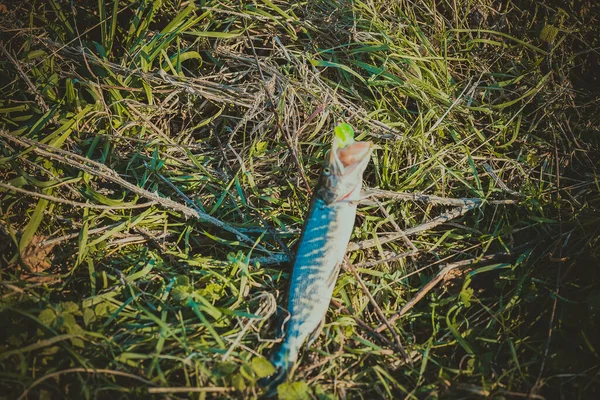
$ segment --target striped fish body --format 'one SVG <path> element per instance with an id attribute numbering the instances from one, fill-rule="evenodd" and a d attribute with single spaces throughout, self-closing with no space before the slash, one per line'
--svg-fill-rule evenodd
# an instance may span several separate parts
<path id="1" fill-rule="evenodd" d="M 372 146 L 371 142 L 357 142 L 346 150 L 338 150 L 334 144 L 310 206 L 295 258 L 291 280 L 287 306 L 289 315 L 283 325 L 284 337 L 280 346 L 270 359 L 277 372 L 262 383 L 273 391 L 279 383 L 284 381 L 297 360 L 300 349 L 307 340 L 309 345 L 318 336 L 322 325 L 353 229 L 356 215 L 356 202 L 359 198 L 362 185 L 362 176 L 368 162 Z"/>
<path id="2" fill-rule="evenodd" d="M 300 241 L 293 269 L 288 300 L 289 319 L 285 323 L 285 334 L 283 342 L 272 360 L 275 367 L 287 370 L 297 361 L 298 354 L 302 346 L 308 337 L 312 335 L 311 342 L 315 339 L 326 314 L 335 284 L 353 228 L 356 214 L 356 205 L 350 201 L 337 202 L 329 204 L 317 197 L 312 203 L 303 234 Z"/>

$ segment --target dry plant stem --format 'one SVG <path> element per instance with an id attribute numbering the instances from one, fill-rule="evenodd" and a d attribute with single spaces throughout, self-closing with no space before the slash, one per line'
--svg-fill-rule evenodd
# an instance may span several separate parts
<path id="1" fill-rule="evenodd" d="M 518 200 L 486 200 L 478 198 L 451 198 L 415 193 L 398 192 L 386 190 L 368 188 L 370 189 L 365 189 L 365 198 L 374 197 L 387 198 L 399 200 L 421 202 L 437 205 L 462 206 L 469 206 L 474 203 L 479 204 L 502 205 L 513 204 L 517 204 Z"/>
<path id="2" fill-rule="evenodd" d="M 390 215 L 385 208 L 379 201 L 375 200 L 376 204 L 377 203 L 379 208 L 387 219 L 389 219 L 390 223 L 392 224 L 399 234 L 401 234 L 403 239 L 408 246 L 412 249 L 412 251 L 418 252 L 418 250 L 402 229 L 397 223 Z"/>
<path id="3" fill-rule="evenodd" d="M 520 193 L 509 188 L 508 187 L 493 170 L 491 166 L 487 163 L 483 163 L 484 168 L 492 178 L 495 182 L 502 190 L 511 195 L 519 197 L 524 197 L 524 195 Z"/>
<path id="4" fill-rule="evenodd" d="M 112 206 L 91 204 L 78 202 L 60 198 L 53 196 L 26 190 L 4 183 L 0 183 L 0 188 L 2 188 L 19 193 L 38 198 L 49 200 L 58 203 L 70 205 L 76 207 L 95 209 L 113 210 L 124 209 L 133 209 L 149 207 L 158 203 L 155 201 L 151 201 L 146 203 L 123 206 Z"/>
<path id="5" fill-rule="evenodd" d="M 376 239 L 371 239 L 356 243 L 350 243 L 347 248 L 347 251 L 352 251 L 361 250 L 373 247 L 393 241 L 403 237 L 404 235 L 409 236 L 431 229 L 448 221 L 459 217 L 475 207 L 478 203 L 472 203 L 459 208 L 456 208 L 437 217 L 425 223 L 412 228 L 407 229 L 402 233 L 392 233 L 380 236 Z"/>
<path id="6" fill-rule="evenodd" d="M 51 239 L 44 240 L 37 245 L 43 247 L 50 245 L 52 245 L 78 237 L 81 233 L 79 231 L 69 234 L 65 235 Z M 117 224 L 112 224 L 88 230 L 88 235 L 91 235 L 102 232 L 118 226 L 122 223 L 115 223 Z"/>
<path id="7" fill-rule="evenodd" d="M 312 192 L 303 168 L 298 158 L 296 149 L 293 146 L 291 138 L 283 126 L 275 105 L 274 99 L 265 84 L 265 78 L 252 41 L 250 37 L 247 28 L 245 31 L 252 50 L 257 69 L 261 78 L 261 84 L 269 100 L 271 106 L 271 110 L 276 121 L 277 126 L 281 134 L 285 139 L 297 168 L 300 173 L 307 190 L 310 195 Z"/>
<path id="8" fill-rule="evenodd" d="M 25 82 L 29 88 L 32 94 L 34 94 L 35 98 L 38 103 L 46 113 L 50 111 L 50 108 L 45 101 L 42 95 L 39 93 L 27 74 L 23 71 L 19 63 L 0 42 L 0 48 L 4 54 L 11 62 L 16 68 L 18 73 Z"/>
<path id="9" fill-rule="evenodd" d="M 227 231 L 233 234 L 240 240 L 251 246 L 255 245 L 254 241 L 249 237 L 241 232 L 206 213 L 193 209 L 167 198 L 160 197 L 157 193 L 153 193 L 128 182 L 119 176 L 116 172 L 105 165 L 69 152 L 51 147 L 24 137 L 14 137 L 0 129 L 0 136 L 19 144 L 31 146 L 32 150 L 39 154 L 59 161 L 108 180 L 118 184 L 134 193 L 160 204 L 166 208 L 183 213 L 187 217 L 192 217 L 209 223 L 219 228 Z M 259 245 L 260 249 L 268 253 L 271 253 Z"/>
<path id="10" fill-rule="evenodd" d="M 358 282 L 366 296 L 368 297 L 370 302 L 374 308 L 379 318 L 387 328 L 389 328 L 394 338 L 395 344 L 398 350 L 402 356 L 406 361 L 410 362 L 410 359 L 403 346 L 399 336 L 397 332 L 393 328 L 381 309 L 365 284 L 356 270 L 346 256 L 344 262 L 343 266 L 344 270 L 349 271 L 353 274 L 355 278 Z"/>
<path id="11" fill-rule="evenodd" d="M 230 392 L 235 390 L 234 388 L 224 387 L 153 387 L 147 389 L 149 394 L 157 394 L 180 393 L 225 393 Z"/>
<path id="12" fill-rule="evenodd" d="M 463 267 L 482 262 L 494 262 L 503 259 L 509 255 L 505 253 L 500 253 L 467 260 L 463 260 L 448 264 L 438 272 L 434 278 L 420 289 L 414 297 L 410 300 L 395 314 L 389 318 L 389 324 L 381 324 L 375 331 L 380 332 L 390 327 L 388 325 L 393 323 L 416 305 L 421 300 L 451 271 L 457 268 Z"/>
<path id="13" fill-rule="evenodd" d="M 355 268 L 366 268 L 385 263 L 393 261 L 397 261 L 397 260 L 416 255 L 419 253 L 419 250 L 413 250 L 398 254 L 385 258 L 377 260 L 371 261 L 362 262 L 354 265 Z"/>
<path id="14" fill-rule="evenodd" d="M 63 334 L 44 340 L 40 341 L 24 347 L 12 350 L 6 351 L 0 354 L 0 360 L 4 359 L 17 354 L 21 355 L 28 352 L 42 348 L 51 346 L 56 343 L 67 340 L 77 338 L 81 339 L 85 337 L 77 334 Z M 24 292 L 21 288 L 13 287 L 22 293 Z"/>
<path id="15" fill-rule="evenodd" d="M 346 251 L 354 251 L 366 249 L 397 240 L 405 235 L 410 236 L 428 230 L 445 223 L 448 221 L 461 216 L 479 204 L 480 203 L 472 203 L 467 206 L 454 209 L 435 218 L 423 224 L 405 230 L 401 233 L 392 233 L 384 235 L 375 239 L 370 239 L 358 243 L 350 242 Z M 253 258 L 251 262 L 258 262 L 264 265 L 270 265 L 279 264 L 292 261 L 286 254 L 273 254 L 268 257 Z M 393 256 L 388 259 L 384 259 L 368 263 L 364 263 L 358 264 L 362 267 L 376 265 L 383 262 L 391 261 L 416 254 L 415 250 L 408 252 Z"/>

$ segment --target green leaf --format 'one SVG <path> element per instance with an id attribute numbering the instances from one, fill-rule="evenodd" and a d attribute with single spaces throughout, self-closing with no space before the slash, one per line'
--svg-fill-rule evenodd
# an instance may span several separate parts
<path id="1" fill-rule="evenodd" d="M 343 148 L 354 143 L 354 130 L 351 125 L 345 123 L 341 123 L 334 128 L 334 132 L 337 142 L 339 148 Z"/>
<path id="2" fill-rule="evenodd" d="M 171 292 L 174 301 L 179 302 L 184 302 L 190 295 L 193 291 L 193 287 L 186 285 L 179 285 L 181 286 L 176 286 Z"/>
<path id="3" fill-rule="evenodd" d="M 308 59 L 308 60 L 313 66 L 320 67 L 326 67 L 337 68 L 342 70 L 352 75 L 358 79 L 363 85 L 367 85 L 366 80 L 358 73 L 349 67 L 345 65 L 333 62 L 326 61 L 322 60 Z"/>
<path id="4" fill-rule="evenodd" d="M 93 310 L 89 308 L 86 308 L 83 312 L 83 313 L 84 324 L 87 326 L 91 323 L 95 321 L 96 317 L 96 316 Z"/>
<path id="5" fill-rule="evenodd" d="M 37 204 L 33 213 L 26 226 L 20 239 L 19 245 L 19 249 L 22 253 L 32 239 L 43 219 L 45 210 L 48 206 L 48 200 L 44 199 L 40 199 Z M 44 194 L 50 195 L 51 193 L 49 189 L 48 191 L 44 191 Z"/>
<path id="6" fill-rule="evenodd" d="M 278 386 L 277 390 L 279 399 L 282 400 L 305 400 L 310 399 L 309 390 L 308 385 L 304 382 L 284 382 Z"/>
<path id="7" fill-rule="evenodd" d="M 75 319 L 75 318 L 72 314 L 68 313 L 64 313 L 59 316 L 62 318 L 62 324 L 64 328 L 65 328 L 67 332 L 71 332 L 75 327 L 77 325 Z"/>
<path id="8" fill-rule="evenodd" d="M 102 302 L 102 303 L 97 304 L 94 309 L 94 314 L 98 317 L 106 316 L 106 315 L 110 313 L 111 309 L 111 308 L 110 304 L 106 302 Z"/>
<path id="9" fill-rule="evenodd" d="M 76 302 L 68 301 L 66 302 L 62 302 L 61 305 L 62 309 L 67 312 L 70 313 L 74 313 L 79 311 L 79 307 Z"/>
<path id="10" fill-rule="evenodd" d="M 233 376 L 232 380 L 232 384 L 238 391 L 242 391 L 246 388 L 246 384 L 244 379 L 242 375 L 241 374 L 237 374 Z"/>
<path id="11" fill-rule="evenodd" d="M 464 303 L 465 307 L 469 308 L 471 304 L 471 299 L 474 293 L 474 289 L 467 287 L 466 287 L 459 293 L 460 300 Z"/>
<path id="12" fill-rule="evenodd" d="M 255 374 L 260 378 L 266 377 L 271 375 L 275 372 L 275 368 L 269 361 L 264 358 L 260 357 L 254 357 L 251 362 L 251 367 Z"/>
<path id="13" fill-rule="evenodd" d="M 55 313 L 52 309 L 48 308 L 46 309 L 45 309 L 40 313 L 38 317 L 42 323 L 49 326 L 52 324 L 56 317 Z"/>

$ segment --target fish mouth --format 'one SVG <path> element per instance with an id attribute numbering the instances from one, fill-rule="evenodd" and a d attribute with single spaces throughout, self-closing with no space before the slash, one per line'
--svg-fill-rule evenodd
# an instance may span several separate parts
<path id="1" fill-rule="evenodd" d="M 370 155 L 373 149 L 373 143 L 369 141 L 363 142 L 364 141 L 355 142 L 340 149 L 335 139 L 330 154 L 329 164 L 333 173 L 339 176 L 351 175 L 354 171 L 366 168 L 369 161 Z"/>

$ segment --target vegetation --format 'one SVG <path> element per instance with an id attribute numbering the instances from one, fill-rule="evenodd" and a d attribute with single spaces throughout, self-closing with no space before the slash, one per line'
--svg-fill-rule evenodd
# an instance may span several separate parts
<path id="1" fill-rule="evenodd" d="M 378 146 L 365 176 L 365 186 L 383 190 L 360 206 L 348 257 L 353 265 L 340 275 L 322 335 L 304 354 L 291 382 L 280 388 L 281 398 L 596 398 L 600 395 L 599 144 L 600 81 L 593 68 L 598 64 L 600 5 L 592 0 L 536 2 L 532 0 L 410 1 L 199 1 L 166 0 L 30 1 L 0 4 L 0 325 L 0 398 L 256 398 L 262 393 L 256 382 L 273 368 L 266 359 L 276 339 L 278 306 L 283 306 L 293 252 L 323 159 L 339 122 L 351 124 L 359 140 L 372 139 Z M 400 342 L 411 360 L 401 354 Z"/>

